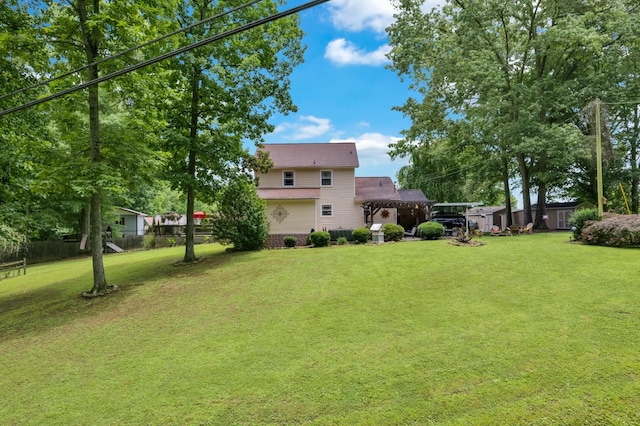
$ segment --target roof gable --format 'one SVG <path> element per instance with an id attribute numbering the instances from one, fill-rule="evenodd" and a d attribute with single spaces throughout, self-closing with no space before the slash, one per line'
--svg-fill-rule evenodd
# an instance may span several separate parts
<path id="1" fill-rule="evenodd" d="M 358 156 L 355 143 L 349 142 L 345 143 L 309 143 L 287 144 L 265 144 L 258 151 L 269 152 L 270 157 L 274 163 L 273 169 L 319 168 L 355 168 L 359 166 Z"/>
<path id="2" fill-rule="evenodd" d="M 471 215 L 492 214 L 506 209 L 507 208 L 503 205 L 501 206 L 483 206 L 470 208 L 468 211 L 468 214 Z"/>

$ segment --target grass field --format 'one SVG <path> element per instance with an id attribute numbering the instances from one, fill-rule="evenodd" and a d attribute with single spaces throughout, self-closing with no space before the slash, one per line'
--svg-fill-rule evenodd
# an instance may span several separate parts
<path id="1" fill-rule="evenodd" d="M 182 255 L 182 248 L 109 255 L 104 259 L 109 283 L 118 285 L 121 291 L 90 301 L 78 295 L 91 287 L 90 258 L 28 267 L 27 275 L 0 281 L 0 425 L 71 425 L 283 425 L 520 424 L 623 425 L 640 424 L 640 251 L 569 244 L 569 233 L 550 233 L 511 237 L 484 237 L 484 247 L 456 247 L 443 240 L 227 254 L 220 245 L 197 246 L 197 253 L 205 259 L 196 265 L 173 267 Z"/>

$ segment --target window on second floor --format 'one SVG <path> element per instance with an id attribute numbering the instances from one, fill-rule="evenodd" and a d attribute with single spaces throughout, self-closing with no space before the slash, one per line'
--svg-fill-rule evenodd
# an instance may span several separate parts
<path id="1" fill-rule="evenodd" d="M 332 171 L 330 170 L 325 170 L 321 171 L 321 186 L 332 186 Z"/>
<path id="2" fill-rule="evenodd" d="M 284 171 L 283 174 L 283 186 L 286 187 L 293 187 L 295 182 L 294 177 L 294 172 L 292 171 Z"/>

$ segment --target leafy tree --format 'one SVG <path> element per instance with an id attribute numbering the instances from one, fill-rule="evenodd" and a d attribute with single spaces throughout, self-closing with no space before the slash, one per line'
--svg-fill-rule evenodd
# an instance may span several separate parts
<path id="1" fill-rule="evenodd" d="M 296 16 L 277 20 L 262 27 L 249 30 L 182 55 L 173 61 L 165 106 L 168 128 L 164 136 L 165 149 L 171 156 L 167 176 L 173 187 L 186 193 L 187 205 L 186 245 L 184 262 L 196 261 L 194 245 L 194 205 L 196 196 L 208 202 L 215 202 L 217 193 L 228 183 L 238 178 L 246 169 L 268 167 L 270 162 L 254 159 L 242 145 L 245 139 L 261 143 L 264 134 L 274 129 L 268 121 L 275 111 L 284 113 L 296 110 L 289 95 L 289 76 L 295 66 L 302 61 L 301 33 Z M 269 0 L 236 11 L 205 26 L 196 27 L 185 34 L 185 42 L 192 42 L 225 31 L 241 22 L 250 22 L 276 13 L 279 2 Z M 179 9 L 178 20 L 185 26 L 213 15 L 240 3 L 235 1 L 184 0 Z"/>
<path id="2" fill-rule="evenodd" d="M 235 250 L 242 251 L 257 250 L 264 247 L 268 236 L 269 224 L 265 209 L 265 202 L 258 196 L 255 184 L 246 177 L 230 181 L 229 185 L 221 191 L 219 199 L 220 208 L 216 213 L 213 229 L 213 235 L 219 240 L 232 242 Z"/>
<path id="3" fill-rule="evenodd" d="M 420 0 L 397 0 L 397 20 L 389 29 L 393 68 L 400 76 L 411 79 L 413 88 L 423 99 L 410 99 L 399 110 L 411 118 L 412 125 L 394 151 L 402 153 L 402 146 L 413 145 L 415 149 L 431 149 L 426 141 L 461 134 L 460 129 L 465 126 L 474 130 L 464 136 L 467 143 L 490 147 L 483 157 L 495 166 L 494 174 L 502 177 L 507 201 L 509 180 L 515 164 L 522 189 L 526 223 L 531 221 L 531 189 L 536 188 L 538 206 L 544 206 L 548 194 L 565 180 L 562 172 L 571 169 L 581 145 L 581 134 L 575 122 L 579 119 L 578 111 L 599 93 L 610 91 L 616 85 L 606 64 L 621 56 L 619 46 L 635 33 L 615 31 L 617 24 L 629 22 L 626 17 L 637 5 L 622 1 L 608 2 L 606 8 L 597 0 L 566 2 L 555 0 L 526 1 L 470 0 L 451 0 L 441 7 L 425 13 Z M 537 208 L 536 226 L 543 227 L 544 208 Z"/>
<path id="4" fill-rule="evenodd" d="M 137 152 L 131 144 L 130 135 L 146 133 L 135 131 L 143 126 L 136 116 L 122 114 L 125 104 L 133 104 L 131 91 L 123 92 L 123 87 L 132 88 L 135 84 L 127 84 L 127 79 L 120 79 L 117 86 L 106 84 L 99 89 L 97 84 L 89 87 L 85 94 L 75 94 L 55 103 L 52 112 L 58 132 L 62 135 L 77 135 L 79 140 L 85 141 L 82 150 L 75 141 L 67 141 L 66 148 L 74 160 L 66 165 L 72 172 L 71 186 L 78 196 L 89 200 L 91 249 L 93 261 L 93 287 L 84 295 L 91 296 L 103 294 L 109 290 L 102 260 L 102 209 L 108 190 L 117 192 L 123 183 L 123 175 L 113 171 L 128 169 L 128 174 L 135 176 L 141 162 Z M 100 0 L 73 0 L 65 2 L 50 0 L 33 9 L 38 21 L 39 38 L 51 56 L 47 69 L 40 71 L 56 75 L 83 66 L 87 72 L 75 73 L 64 80 L 51 84 L 51 91 L 78 82 L 86 82 L 98 78 L 100 69 L 108 71 L 121 68 L 124 63 L 115 61 L 102 64 L 97 62 L 107 55 L 137 44 L 164 28 L 156 20 L 156 16 L 164 16 L 153 2 L 129 2 L 125 0 L 108 1 Z M 101 93 L 103 89 L 108 91 L 109 103 L 101 102 Z M 117 162 L 112 161 L 117 154 Z"/>
<path id="5" fill-rule="evenodd" d="M 26 243 L 26 236 L 18 232 L 14 229 L 4 224 L 0 224 L 0 258 L 4 255 L 10 254 L 9 255 L 17 253 Z"/>
<path id="6" fill-rule="evenodd" d="M 11 225 L 17 232 L 28 234 L 36 221 L 32 220 L 32 214 L 41 198 L 34 190 L 37 169 L 48 161 L 48 149 L 42 142 L 46 135 L 46 121 L 44 115 L 33 109 L 20 114 L 7 115 L 0 118 L 0 222 Z M 27 6 L 14 1 L 0 2 L 0 109 L 8 108 L 26 100 L 25 95 L 20 93 L 11 95 L 23 87 L 31 85 L 37 80 L 31 64 L 44 61 L 40 46 L 34 41 L 33 18 L 29 13 Z"/>

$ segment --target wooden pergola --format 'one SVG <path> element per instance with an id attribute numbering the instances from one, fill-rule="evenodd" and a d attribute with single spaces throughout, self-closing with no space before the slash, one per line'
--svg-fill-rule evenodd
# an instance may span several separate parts
<path id="1" fill-rule="evenodd" d="M 423 211 L 426 217 L 429 217 L 429 210 L 433 202 L 428 200 L 427 201 L 421 200 L 365 200 L 361 205 L 364 211 L 365 224 L 372 225 L 369 218 L 373 218 L 376 213 L 385 208 L 394 208 L 398 210 L 404 209 L 408 210 Z"/>

